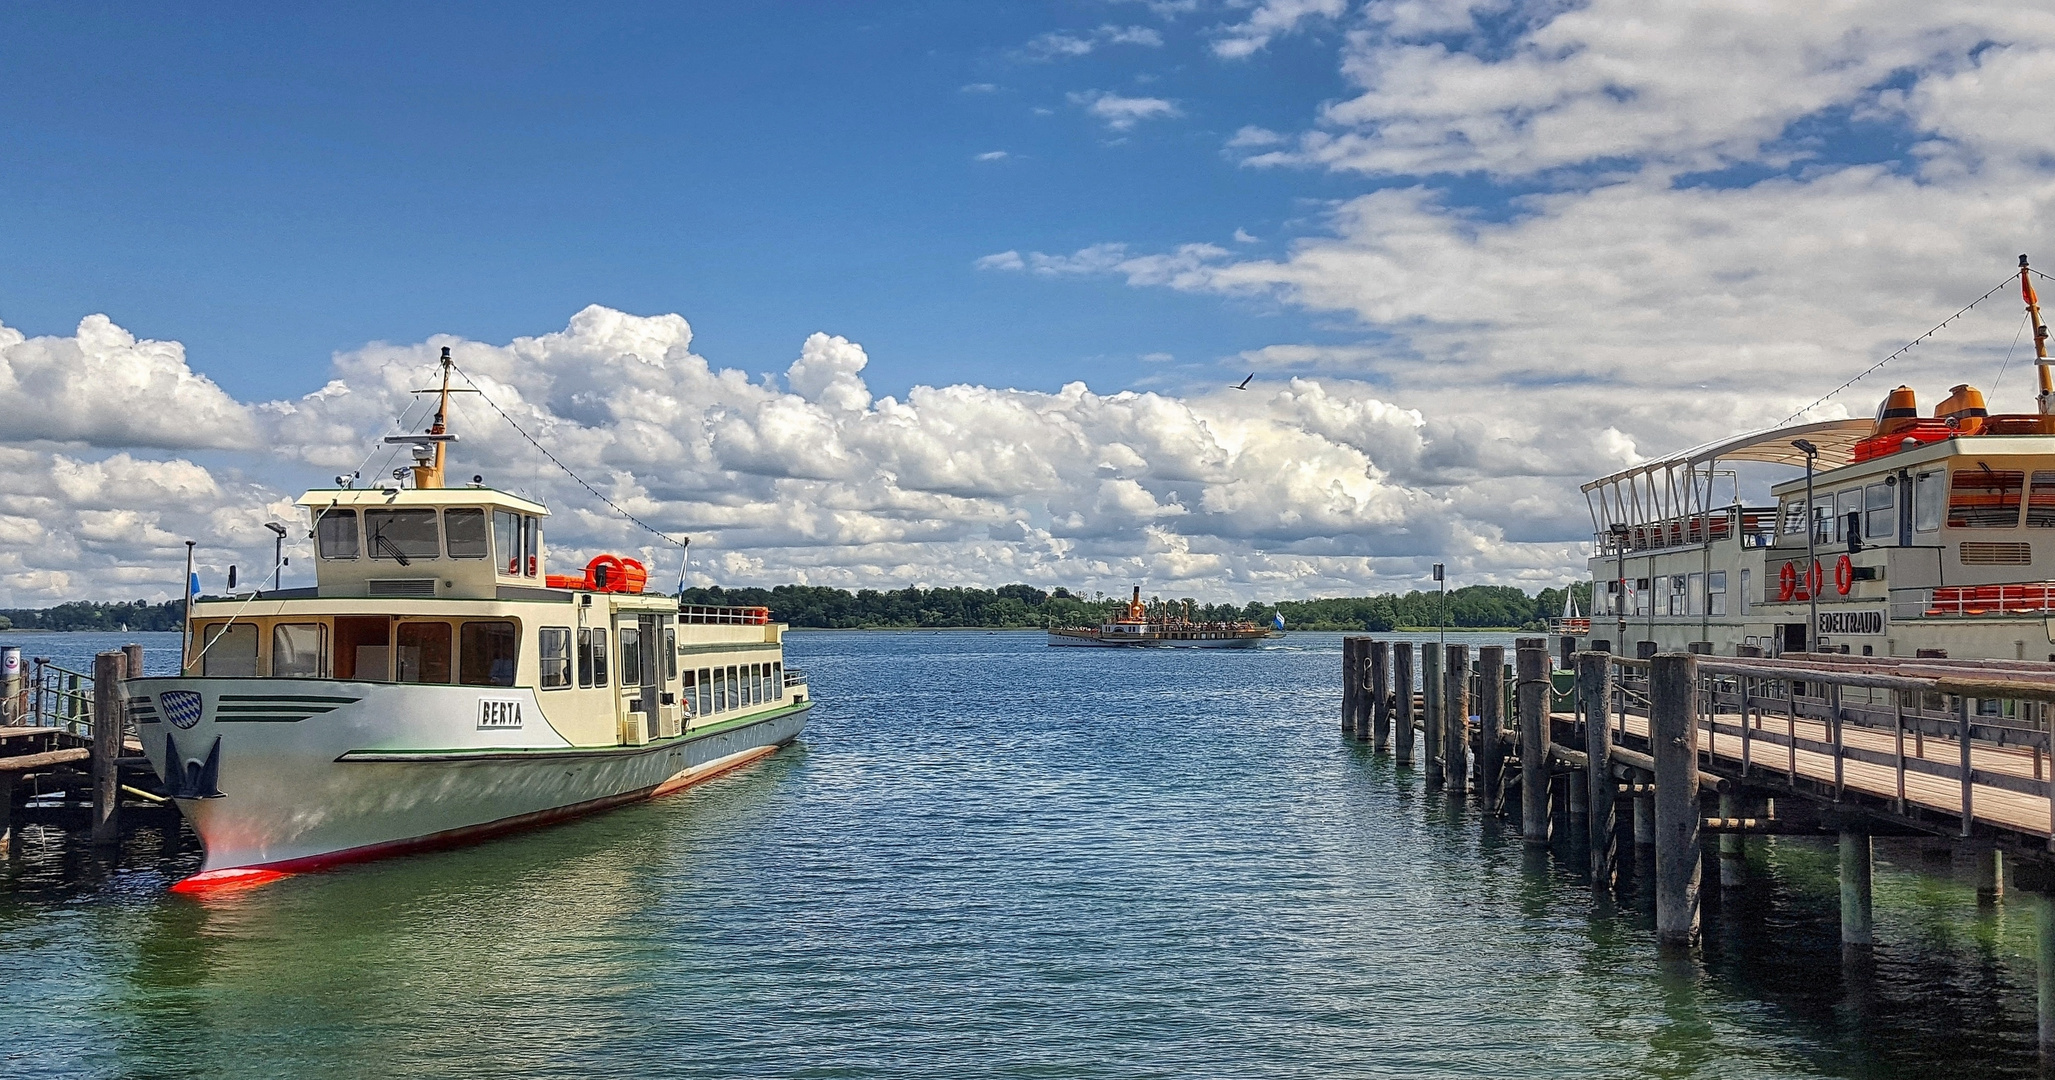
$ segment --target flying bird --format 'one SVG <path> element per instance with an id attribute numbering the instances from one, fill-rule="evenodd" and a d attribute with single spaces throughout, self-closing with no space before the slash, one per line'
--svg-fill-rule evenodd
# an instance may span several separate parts
<path id="1" fill-rule="evenodd" d="M 1253 372 L 1239 384 L 1231 387 L 1238 390 L 1246 390 L 1255 373 Z"/>

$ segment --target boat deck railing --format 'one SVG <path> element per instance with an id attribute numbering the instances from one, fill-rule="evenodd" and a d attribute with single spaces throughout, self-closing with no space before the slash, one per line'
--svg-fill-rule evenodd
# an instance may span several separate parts
<path id="1" fill-rule="evenodd" d="M 2055 580 L 1925 588 L 1891 589 L 1890 594 L 1890 616 L 1895 621 L 1925 618 L 2005 617 L 2038 616 L 2055 613 Z"/>
<path id="2" fill-rule="evenodd" d="M 680 608 L 678 618 L 681 623 L 694 624 L 764 625 L 770 623 L 770 608 L 757 606 L 727 606 L 685 605 Z"/>

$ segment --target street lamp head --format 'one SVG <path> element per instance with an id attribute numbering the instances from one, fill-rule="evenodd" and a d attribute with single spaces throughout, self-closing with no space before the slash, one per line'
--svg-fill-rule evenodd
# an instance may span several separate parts
<path id="1" fill-rule="evenodd" d="M 1806 439 L 1797 439 L 1792 441 L 1791 445 L 1798 449 L 1809 458 L 1815 457 L 1820 453 L 1817 445 Z"/>
<path id="2" fill-rule="evenodd" d="M 1628 534 L 1629 530 L 1629 526 L 1622 522 L 1616 522 L 1608 525 L 1608 532 L 1615 536 L 1624 536 Z"/>

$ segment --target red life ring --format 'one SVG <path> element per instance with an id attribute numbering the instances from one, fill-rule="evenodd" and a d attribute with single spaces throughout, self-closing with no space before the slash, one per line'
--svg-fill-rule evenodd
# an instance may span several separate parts
<path id="1" fill-rule="evenodd" d="M 1792 600 L 1796 594 L 1798 586 L 1798 574 L 1794 563 L 1787 561 L 1782 567 L 1779 573 L 1779 585 L 1778 598 L 1780 602 L 1787 602 Z"/>
<path id="2" fill-rule="evenodd" d="M 1850 592 L 1854 579 L 1852 563 L 1848 555 L 1843 555 L 1838 559 L 1835 569 L 1835 583 L 1838 593 L 1845 596 Z"/>
<path id="3" fill-rule="evenodd" d="M 1813 560 L 1805 581 L 1806 590 L 1804 598 L 1808 599 L 1819 594 L 1822 590 L 1824 581 L 1824 571 L 1821 563 L 1817 559 Z"/>

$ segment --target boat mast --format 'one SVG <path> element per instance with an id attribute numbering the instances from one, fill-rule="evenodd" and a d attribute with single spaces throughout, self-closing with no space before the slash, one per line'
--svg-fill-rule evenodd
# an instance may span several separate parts
<path id="1" fill-rule="evenodd" d="M 2031 281 L 2027 254 L 2020 254 L 2019 261 L 2021 291 L 2033 329 L 2037 368 L 2039 379 L 2038 411 L 2044 415 L 2055 414 L 2055 369 L 2051 369 L 2047 345 L 2049 330 L 2042 320 L 2036 292 Z"/>
<path id="2" fill-rule="evenodd" d="M 448 346 L 441 349 L 440 365 L 442 373 L 438 404 L 433 423 L 426 433 L 432 436 L 447 435 L 446 423 L 451 390 L 450 381 L 453 363 Z M 432 464 L 414 467 L 415 488 L 444 488 L 444 471 L 446 460 L 446 440 L 431 440 L 433 455 Z"/>

